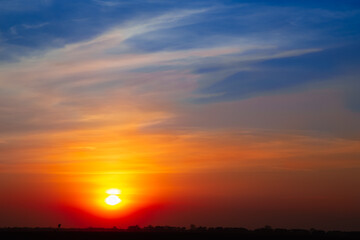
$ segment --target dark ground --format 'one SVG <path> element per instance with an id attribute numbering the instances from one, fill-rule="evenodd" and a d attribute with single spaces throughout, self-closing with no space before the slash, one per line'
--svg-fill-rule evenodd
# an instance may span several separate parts
<path id="1" fill-rule="evenodd" d="M 114 239 L 133 240 L 144 240 L 148 239 L 165 240 L 177 240 L 184 239 L 188 240 L 217 239 L 274 239 L 279 240 L 324 239 L 352 239 L 360 240 L 360 232 L 351 232 L 329 231 L 328 232 L 317 230 L 295 230 L 277 229 L 265 228 L 253 230 L 249 230 L 242 228 L 200 228 L 189 230 L 184 228 L 166 227 L 154 227 L 141 229 L 136 226 L 128 229 L 105 229 L 99 228 L 77 229 L 34 228 L 4 228 L 0 229 L 0 239 L 46 239 L 50 240 L 54 239 L 79 240 L 110 240 Z"/>

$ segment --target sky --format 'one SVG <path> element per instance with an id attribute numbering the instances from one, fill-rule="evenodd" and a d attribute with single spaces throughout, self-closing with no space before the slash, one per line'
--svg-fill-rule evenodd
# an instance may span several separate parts
<path id="1" fill-rule="evenodd" d="M 193 1 L 131 0 L 0 0 L 0 227 L 55 227 L 60 223 L 65 227 L 125 227 L 129 225 L 218 226 L 258 228 L 266 225 L 282 228 L 316 228 L 328 230 L 360 230 L 360 2 L 355 0 L 299 1 L 261 1 L 199 0 Z M 105 204 L 106 190 L 119 189 L 122 202 L 114 206 Z"/>

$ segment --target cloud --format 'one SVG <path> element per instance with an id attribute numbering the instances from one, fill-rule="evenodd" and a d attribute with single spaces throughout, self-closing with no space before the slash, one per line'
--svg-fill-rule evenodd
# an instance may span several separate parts
<path id="1" fill-rule="evenodd" d="M 189 48 L 161 49 L 154 51 L 142 51 L 128 43 L 131 39 L 190 25 L 198 20 L 193 17 L 209 13 L 211 8 L 171 12 L 147 18 L 134 19 L 112 28 L 93 38 L 23 57 L 17 62 L 6 62 L 1 65 L 0 116 L 0 130 L 3 134 L 2 155 L 8 157 L 3 164 L 17 162 L 24 167 L 26 162 L 38 164 L 40 170 L 55 165 L 58 172 L 83 171 L 108 171 L 107 167 L 99 168 L 99 162 L 109 162 L 114 171 L 157 171 L 162 172 L 202 170 L 205 162 L 212 169 L 219 168 L 219 158 L 228 159 L 220 164 L 224 168 L 265 166 L 268 159 L 277 167 L 291 168 L 290 159 L 303 168 L 325 167 L 327 154 L 318 153 L 322 162 L 302 164 L 295 157 L 303 148 L 308 149 L 303 157 L 309 157 L 314 149 L 307 143 L 298 142 L 298 137 L 305 135 L 312 139 L 311 143 L 318 141 L 325 146 L 335 146 L 342 137 L 354 146 L 353 140 L 359 132 L 357 125 L 358 115 L 342 107 L 342 90 L 327 86 L 328 82 L 342 82 L 341 75 L 334 81 L 330 73 L 318 68 L 321 63 L 338 66 L 328 55 L 332 50 L 315 47 L 293 48 L 265 39 L 243 36 L 236 41 L 232 37 L 228 42 L 221 38 L 209 44 Z M 321 86 L 314 84 L 310 69 L 324 78 Z M 354 147 L 349 150 L 349 163 L 353 165 L 357 154 Z M 335 143 L 322 138 L 323 133 L 333 137 Z M 304 87 L 296 88 L 305 82 L 314 90 L 309 91 Z M 291 148 L 292 154 L 279 150 L 277 143 L 284 149 Z M 275 129 L 278 133 L 267 137 L 266 132 Z M 275 83 L 281 77 L 286 77 L 280 85 Z M 208 154 L 209 145 L 217 154 Z M 338 166 L 341 159 L 337 157 L 333 166 Z M 235 83 L 240 79 L 243 85 L 239 88 Z M 202 104 L 192 101 L 201 98 Z M 259 155 L 259 151 L 266 151 L 265 155 Z M 182 153 L 178 154 L 178 149 L 185 149 Z M 352 63 L 349 58 L 344 65 Z M 35 144 L 26 145 L 29 140 Z M 313 138 L 307 135 L 317 135 Z M 283 66 L 290 72 L 284 71 Z M 278 160 L 281 155 L 284 159 Z"/>
<path id="2" fill-rule="evenodd" d="M 24 30 L 33 29 L 38 29 L 43 27 L 49 24 L 50 23 L 41 23 L 39 24 L 35 24 L 31 25 L 27 24 L 17 25 L 10 27 L 10 29 L 9 30 L 12 35 L 15 35 L 21 38 L 23 37 L 18 33 Z"/>
<path id="3" fill-rule="evenodd" d="M 36 29 L 41 28 L 49 24 L 50 23 L 45 22 L 47 23 L 41 23 L 32 25 L 26 24 L 22 24 L 22 28 L 23 27 L 26 29 Z"/>
<path id="4" fill-rule="evenodd" d="M 196 9 L 167 13 L 147 19 L 133 20 L 107 31 L 92 39 L 67 45 L 62 48 L 50 50 L 41 55 L 35 55 L 23 58 L 20 62 L 3 64 L 0 68 L 2 72 L 0 79 L 4 90 L 8 93 L 3 96 L 2 103 L 6 111 L 1 119 L 3 130 L 8 133 L 59 131 L 63 130 L 96 128 L 103 125 L 146 126 L 158 124 L 184 113 L 177 111 L 185 107 L 191 111 L 193 102 L 183 103 L 193 98 L 206 86 L 215 90 L 200 93 L 201 99 L 205 101 L 229 96 L 229 90 L 221 79 L 228 79 L 242 69 L 258 73 L 259 69 L 252 70 L 258 64 L 268 61 L 280 61 L 319 53 L 323 50 L 318 48 L 296 49 L 285 49 L 253 39 L 243 39 L 236 44 L 220 42 L 215 46 L 187 49 L 168 50 L 151 52 L 139 52 L 127 44 L 127 40 L 140 35 L 149 34 L 153 31 L 168 29 L 187 24 L 184 20 L 203 14 L 210 9 Z M 245 96 L 264 88 L 263 82 L 256 84 L 251 90 L 251 81 L 242 88 L 230 86 L 236 98 L 240 97 L 238 91 L 243 91 Z M 207 73 L 196 69 L 208 67 L 212 69 L 215 64 L 221 67 L 218 71 Z M 274 77 L 274 70 L 269 73 L 265 72 L 267 77 Z M 125 117 L 121 112 L 128 112 Z M 14 79 L 10 83 L 7 79 Z M 178 126 L 184 124 L 179 121 Z M 278 74 L 284 74 L 281 70 Z M 116 109 L 122 109 L 119 113 Z"/>
<path id="5" fill-rule="evenodd" d="M 212 94 L 220 92 L 225 94 L 212 98 L 206 99 L 208 101 L 228 101 L 234 99 L 244 99 L 265 94 L 277 94 L 281 91 L 294 89 L 303 87 L 308 84 L 313 84 L 324 81 L 332 81 L 334 77 L 345 76 L 349 74 L 355 74 L 354 69 L 348 66 L 356 65 L 360 63 L 358 55 L 359 50 L 359 46 L 355 45 L 342 47 L 321 50 L 319 49 L 308 49 L 297 51 L 290 51 L 276 54 L 269 57 L 257 58 L 258 61 L 250 65 L 252 68 L 238 71 L 211 85 L 199 91 L 204 94 Z M 348 84 L 354 85 L 354 82 L 348 80 Z M 247 59 L 251 60 L 251 56 Z"/>
<path id="6" fill-rule="evenodd" d="M 176 24 L 178 20 L 203 11 L 183 11 L 172 15 L 168 14 L 148 20 L 145 25 L 141 22 L 121 28 L 117 28 L 89 41 L 68 45 L 61 49 L 52 50 L 42 55 L 23 58 L 20 62 L 3 64 L 1 68 L 2 74 L 0 81 L 4 86 L 1 97 L 2 113 L 1 122 L 2 130 L 8 133 L 25 133 L 29 131 L 38 132 L 88 127 L 109 121 L 110 115 L 115 118 L 110 121 L 115 121 L 119 124 L 128 121 L 132 118 L 117 116 L 113 108 L 124 106 L 124 110 L 134 112 L 133 124 L 143 124 L 140 119 L 151 122 L 169 115 L 162 110 L 150 110 L 147 120 L 145 111 L 141 113 L 142 117 L 135 116 L 141 112 L 134 106 L 141 105 L 149 99 L 161 99 L 162 93 L 166 95 L 165 91 L 177 87 L 195 85 L 194 77 L 183 71 L 167 71 L 150 74 L 128 72 L 133 69 L 192 56 L 194 52 L 186 51 L 172 53 L 140 54 L 127 53 L 114 55 L 108 53 L 114 49 L 127 48 L 123 41 L 128 36 L 149 31 L 149 28 L 153 29 L 164 28 L 165 22 L 169 28 L 169 22 Z M 195 52 L 199 57 L 210 57 L 235 51 L 231 47 L 222 49 L 206 49 Z M 103 111 L 97 111 L 115 99 L 119 100 L 119 104 Z M 140 93 L 141 88 L 149 88 L 153 93 Z M 172 82 L 176 85 L 169 84 L 159 87 L 159 83 Z M 113 84 L 123 85 L 123 87 L 114 89 Z M 181 77 L 184 83 L 175 84 Z M 152 82 L 142 78 L 155 78 Z M 75 93 L 72 89 L 78 89 Z M 158 93 L 158 97 L 152 98 Z M 6 80 L 14 79 L 10 82 Z M 132 111 L 131 106 L 135 107 Z"/>
<path id="7" fill-rule="evenodd" d="M 113 7 L 126 4 L 131 4 L 131 2 L 129 1 L 106 1 L 98 0 L 94 0 L 92 1 L 99 5 L 107 7 Z"/>
<path id="8" fill-rule="evenodd" d="M 18 34 L 16 26 L 14 26 L 10 28 L 10 33 L 14 35 L 17 35 Z"/>

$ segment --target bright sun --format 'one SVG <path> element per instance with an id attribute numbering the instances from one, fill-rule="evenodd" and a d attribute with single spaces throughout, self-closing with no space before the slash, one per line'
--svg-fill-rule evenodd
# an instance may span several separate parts
<path id="1" fill-rule="evenodd" d="M 118 204 L 122 201 L 121 200 L 117 195 L 121 193 L 121 191 L 117 189 L 110 189 L 105 192 L 110 195 L 105 199 L 105 201 L 108 205 L 112 205 L 113 206 Z"/>

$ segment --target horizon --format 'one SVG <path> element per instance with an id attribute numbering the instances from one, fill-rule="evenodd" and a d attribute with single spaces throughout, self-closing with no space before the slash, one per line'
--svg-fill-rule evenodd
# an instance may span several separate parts
<path id="1" fill-rule="evenodd" d="M 270 226 L 274 228 L 360 231 L 360 2 L 352 0 L 334 1 L 197 0 L 176 2 L 157 0 L 31 0 L 0 0 L 0 227 L 41 227 L 62 225 L 73 229 L 94 226 L 111 228 L 116 225 L 163 226 L 228 226 L 252 229 Z"/>
<path id="2" fill-rule="evenodd" d="M 166 239 L 172 237 L 183 239 L 215 239 L 219 238 L 224 239 L 233 239 L 239 237 L 243 239 L 288 239 L 289 237 L 319 239 L 355 239 L 360 236 L 360 231 L 353 231 L 349 232 L 339 231 L 326 231 L 314 229 L 307 230 L 301 229 L 272 229 L 269 225 L 262 228 L 251 230 L 244 228 L 224 228 L 220 227 L 216 228 L 196 227 L 193 224 L 189 229 L 179 227 L 159 226 L 152 226 L 141 228 L 137 226 L 132 226 L 127 229 L 120 229 L 115 227 L 111 228 L 84 228 L 80 229 L 68 228 L 62 229 L 59 224 L 59 228 L 0 228 L 1 236 L 15 238 L 23 237 L 41 239 L 57 238 L 58 239 L 80 239 L 78 238 L 95 239 L 103 238 L 112 239 L 118 239 L 119 237 L 135 239 L 143 239 L 144 237 L 154 239 Z"/>
<path id="3" fill-rule="evenodd" d="M 300 231 L 306 231 L 310 233 L 316 233 L 320 232 L 325 233 L 337 232 L 352 233 L 360 233 L 360 231 L 345 231 L 333 229 L 328 230 L 311 228 L 310 229 L 292 228 L 274 228 L 268 225 L 251 229 L 243 227 L 237 227 L 215 226 L 211 227 L 203 226 L 198 226 L 191 224 L 188 226 L 180 226 L 158 225 L 146 225 L 142 226 L 136 225 L 131 225 L 124 227 L 119 226 L 105 227 L 100 227 L 92 226 L 79 228 L 69 227 L 64 227 L 60 224 L 58 224 L 62 226 L 58 226 L 50 227 L 52 226 L 44 227 L 1 227 L 0 230 L 61 230 L 59 231 L 68 230 L 75 230 L 73 231 L 82 230 L 92 230 L 96 231 L 100 230 L 113 231 L 127 231 L 131 232 L 142 231 L 146 232 L 157 231 L 174 231 L 172 232 L 181 231 L 220 231 L 241 231 L 245 232 L 246 231 L 251 232 L 266 231 L 270 232 L 275 231 Z"/>

